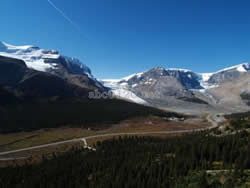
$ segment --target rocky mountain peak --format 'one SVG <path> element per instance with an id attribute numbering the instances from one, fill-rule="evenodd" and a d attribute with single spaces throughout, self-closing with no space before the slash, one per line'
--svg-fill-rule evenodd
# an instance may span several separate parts
<path id="1" fill-rule="evenodd" d="M 46 73 L 56 76 L 72 84 L 79 86 L 79 87 L 92 90 L 93 89 L 99 89 L 103 90 L 106 88 L 99 82 L 98 82 L 92 74 L 90 68 L 81 62 L 79 59 L 75 58 L 68 57 L 59 53 L 59 52 L 55 50 L 45 49 L 30 45 L 18 46 L 11 45 L 4 42 L 0 42 L 0 56 L 4 57 L 11 58 L 18 60 L 22 60 L 26 65 L 28 69 L 35 71 Z M 12 74 L 8 76 L 13 76 Z"/>

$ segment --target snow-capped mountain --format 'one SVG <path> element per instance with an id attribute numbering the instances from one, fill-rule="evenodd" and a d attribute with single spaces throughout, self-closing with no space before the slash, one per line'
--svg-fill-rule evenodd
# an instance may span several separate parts
<path id="1" fill-rule="evenodd" d="M 134 75 L 124 78 L 119 82 L 122 83 L 126 83 L 131 86 L 134 87 L 136 87 L 135 83 L 136 81 L 138 85 L 139 84 L 149 85 L 155 82 L 164 77 L 173 77 L 177 79 L 186 89 L 201 89 L 201 87 L 199 81 L 199 76 L 195 73 L 189 70 L 183 69 L 165 69 L 161 67 L 157 67 L 142 73 L 138 73 Z"/>
<path id="2" fill-rule="evenodd" d="M 122 90 L 127 90 L 148 103 L 162 107 L 171 107 L 171 106 L 183 108 L 194 108 L 193 104 L 199 105 L 199 109 L 201 109 L 201 105 L 206 106 L 217 105 L 226 101 L 230 103 L 236 99 L 230 101 L 221 95 L 228 95 L 223 91 L 228 91 L 229 86 L 225 87 L 226 83 L 238 82 L 244 77 L 250 82 L 250 63 L 244 63 L 238 65 L 226 68 L 213 73 L 196 73 L 190 70 L 172 68 L 168 69 L 161 67 L 157 67 L 144 72 L 136 73 L 118 80 L 104 80 L 103 82 L 105 86 L 112 88 L 113 91 Z M 234 94 L 239 97 L 241 92 L 250 90 L 249 86 L 240 85 L 238 89 L 240 91 Z M 235 84 L 235 87 L 239 85 Z M 237 99 L 240 104 L 240 100 Z"/>
<path id="3" fill-rule="evenodd" d="M 141 82 L 139 83 L 149 84 L 154 80 L 156 80 L 161 77 L 166 76 L 171 76 L 176 78 L 184 85 L 186 89 L 207 89 L 212 88 L 218 86 L 217 83 L 218 84 L 224 81 L 228 81 L 230 79 L 234 79 L 244 73 L 248 73 L 250 70 L 250 63 L 244 63 L 237 65 L 223 69 L 220 70 L 216 72 L 210 73 L 196 73 L 190 70 L 186 69 L 168 68 L 166 69 L 162 67 L 157 67 L 152 69 L 148 71 L 138 73 L 130 75 L 121 79 L 118 79 L 115 81 L 121 85 L 130 85 L 133 87 L 137 86 L 136 85 L 132 83 L 137 81 Z"/>
<path id="4" fill-rule="evenodd" d="M 99 81 L 92 75 L 91 70 L 78 59 L 65 56 L 54 50 L 47 50 L 34 46 L 29 45 L 21 46 L 14 46 L 0 41 L 0 85 L 6 87 L 10 90 L 20 94 L 35 96 L 57 96 L 63 94 L 63 96 L 85 96 L 90 91 L 97 90 L 101 92 L 111 90 L 116 97 L 139 103 L 164 108 L 173 109 L 179 111 L 199 111 L 215 109 L 236 111 L 249 108 L 250 100 L 246 99 L 246 96 L 250 96 L 250 63 L 244 63 L 230 67 L 211 73 L 196 73 L 191 70 L 183 69 L 157 67 L 146 71 L 130 75 L 121 79 L 114 80 L 103 80 Z"/>
<path id="5" fill-rule="evenodd" d="M 0 56 L 8 57 L 23 60 L 28 68 L 38 71 L 49 73 L 60 77 L 81 87 L 85 88 L 100 89 L 104 89 L 101 83 L 96 80 L 92 74 L 90 68 L 89 68 L 79 60 L 75 58 L 68 57 L 61 54 L 55 50 L 50 50 L 42 49 L 38 47 L 30 45 L 18 46 L 11 45 L 4 42 L 0 42 Z"/>
<path id="6" fill-rule="evenodd" d="M 192 91 L 192 89 L 202 89 L 199 82 L 199 75 L 196 74 L 189 70 L 181 69 L 165 69 L 161 67 L 157 67 L 147 71 L 131 75 L 126 77 L 119 80 L 104 80 L 103 83 L 106 87 L 110 87 L 115 94 L 121 90 L 125 93 L 126 91 L 132 94 L 130 96 L 134 95 L 141 100 L 146 101 L 149 105 L 163 104 L 167 106 L 173 105 L 183 101 L 192 101 L 201 104 L 207 103 L 197 98 Z M 126 96 L 119 95 L 125 98 Z M 138 100 L 134 100 L 135 103 Z"/>
<path id="7" fill-rule="evenodd" d="M 208 78 L 207 83 L 211 85 L 212 84 L 220 84 L 224 82 L 231 81 L 249 72 L 250 70 L 250 64 L 248 63 L 243 63 L 238 65 L 237 65 L 220 70 L 214 73 L 210 73 L 210 76 Z"/>
<path id="8" fill-rule="evenodd" d="M 56 68 L 56 64 L 54 63 L 46 63 L 45 60 L 48 59 L 58 59 L 60 56 L 58 52 L 53 50 L 44 50 L 37 47 L 28 45 L 22 46 L 16 46 L 8 44 L 4 42 L 0 42 L 0 55 L 24 60 L 27 66 L 35 70 L 42 71 L 46 72 L 45 71 L 52 68 Z"/>
<path id="9" fill-rule="evenodd" d="M 165 76 L 169 76 L 174 77 L 187 89 L 209 89 L 217 86 L 224 81 L 228 81 L 236 78 L 245 73 L 248 73 L 250 70 L 250 63 L 244 63 L 223 69 L 216 72 L 210 73 L 196 73 L 190 70 L 186 69 L 168 68 L 166 69 L 162 67 L 157 67 L 147 71 L 133 74 L 120 79 L 106 79 L 105 85 L 113 83 L 112 87 L 124 86 L 136 87 L 139 84 L 149 85 L 154 82 L 158 81 L 158 79 Z"/>
<path id="10" fill-rule="evenodd" d="M 49 50 L 41 49 L 38 47 L 29 45 L 21 46 L 16 46 L 8 44 L 4 42 L 0 42 L 0 55 L 8 57 L 10 57 L 23 60 L 29 68 L 39 71 L 41 71 L 45 72 L 50 70 L 51 69 L 57 69 L 58 67 L 58 61 L 60 58 L 64 58 L 66 64 L 70 72 L 77 74 L 86 74 L 91 77 L 93 77 L 89 68 L 78 60 L 78 59 L 65 56 L 61 55 L 58 51 L 54 50 Z"/>

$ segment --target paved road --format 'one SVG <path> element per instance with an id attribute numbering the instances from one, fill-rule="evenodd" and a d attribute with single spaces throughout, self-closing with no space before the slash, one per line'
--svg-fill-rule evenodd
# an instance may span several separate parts
<path id="1" fill-rule="evenodd" d="M 159 134 L 175 134 L 182 133 L 180 134 L 187 133 L 192 133 L 197 132 L 214 129 L 215 128 L 220 125 L 219 124 L 219 123 L 224 121 L 224 118 L 221 116 L 217 116 L 216 114 L 214 115 L 208 115 L 206 119 L 209 122 L 213 125 L 205 128 L 187 130 L 169 131 L 159 131 L 143 132 L 123 133 L 110 133 L 98 135 L 88 136 L 86 137 L 73 139 L 62 141 L 46 144 L 41 145 L 37 146 L 29 147 L 21 149 L 13 150 L 12 151 L 0 152 L 0 156 L 11 154 L 38 149 L 45 148 L 53 146 L 56 146 L 69 143 L 80 142 L 84 142 L 84 147 L 92 150 L 96 150 L 95 149 L 88 146 L 87 144 L 87 140 L 90 139 L 98 138 L 102 137 L 123 136 L 127 135 L 129 136 L 136 135 L 140 135 Z M 1 160 L 14 159 L 12 158 L 0 158 Z"/>
<path id="2" fill-rule="evenodd" d="M 8 158 L 0 158 L 0 161 L 10 161 L 19 160 L 28 159 L 28 157 L 10 157 Z"/>
<path id="3" fill-rule="evenodd" d="M 0 156 L 10 154 L 21 152 L 26 151 L 38 149 L 43 148 L 54 146 L 57 146 L 58 145 L 70 143 L 82 141 L 82 139 L 85 139 L 83 138 L 77 138 L 79 139 L 74 139 L 62 141 L 52 143 L 40 145 L 38 146 L 29 147 L 21 149 L 13 150 L 12 151 L 0 152 Z"/>

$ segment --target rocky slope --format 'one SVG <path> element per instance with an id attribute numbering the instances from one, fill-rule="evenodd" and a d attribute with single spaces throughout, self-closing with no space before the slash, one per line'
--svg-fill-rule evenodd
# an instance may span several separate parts
<path id="1" fill-rule="evenodd" d="M 80 87 L 70 82 L 63 78 L 47 72 L 43 72 L 34 70 L 27 67 L 24 61 L 17 59 L 6 57 L 0 56 L 0 84 L 1 88 L 11 93 L 17 97 L 26 98 L 40 98 L 63 97 L 72 97 L 76 96 L 81 97 L 87 97 L 90 90 L 91 92 L 91 88 L 84 87 Z"/>
<path id="2" fill-rule="evenodd" d="M 250 64 L 244 63 L 221 70 L 214 73 L 196 73 L 190 70 L 180 69 L 167 69 L 159 67 L 140 73 L 135 74 L 118 80 L 103 80 L 104 85 L 111 87 L 115 92 L 119 89 L 127 90 L 151 105 L 163 108 L 166 108 L 189 113 L 203 113 L 207 111 L 225 112 L 234 111 L 241 111 L 248 110 L 248 101 L 242 99 L 242 93 L 247 94 L 250 90 Z"/>
<path id="3" fill-rule="evenodd" d="M 11 66 L 18 66 L 13 63 L 15 61 L 21 60 L 24 62 L 22 66 L 22 70 L 30 70 L 27 72 L 35 72 L 40 75 L 40 74 L 45 73 L 50 76 L 56 76 L 65 81 L 72 84 L 85 89 L 96 90 L 94 89 L 100 90 L 104 90 L 106 89 L 102 84 L 97 81 L 91 73 L 91 70 L 85 65 L 77 59 L 68 57 L 61 54 L 57 51 L 53 50 L 48 50 L 42 49 L 38 47 L 26 45 L 27 46 L 17 46 L 11 45 L 0 41 L 0 56 L 7 58 L 17 59 L 13 61 Z M 16 70 L 12 69 L 10 70 L 14 72 L 5 72 L 5 78 L 13 76 L 16 72 Z M 1 72 L 4 72 L 3 68 Z"/>

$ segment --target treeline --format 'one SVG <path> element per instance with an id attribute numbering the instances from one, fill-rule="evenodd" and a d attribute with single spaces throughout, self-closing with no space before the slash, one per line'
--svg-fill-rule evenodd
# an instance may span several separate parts
<path id="1" fill-rule="evenodd" d="M 95 188 L 100 187 L 115 188 L 119 187 L 123 188 L 132 187 L 159 188 L 164 187 L 190 187 L 194 188 L 219 187 L 239 187 L 244 185 L 248 180 L 247 169 L 250 169 L 250 137 L 249 133 L 243 132 L 238 134 L 222 137 L 215 137 L 204 134 L 197 134 L 165 139 L 149 137 L 130 137 L 115 139 L 96 144 L 97 151 L 73 150 L 61 156 L 55 156 L 50 160 L 44 160 L 40 165 L 27 165 L 20 167 L 11 167 L 0 169 L 0 183 L 1 187 L 57 187 L 61 188 L 82 187 L 91 187 Z M 211 178 L 207 171 L 221 170 L 227 173 L 222 182 L 219 178 Z"/>
<path id="2" fill-rule="evenodd" d="M 243 113 L 238 113 L 227 115 L 226 117 L 229 121 L 231 127 L 232 127 L 236 130 L 249 129 L 250 127 L 250 112 L 245 112 Z"/>

